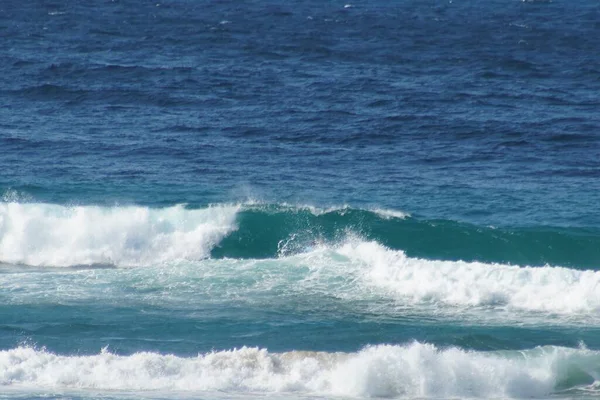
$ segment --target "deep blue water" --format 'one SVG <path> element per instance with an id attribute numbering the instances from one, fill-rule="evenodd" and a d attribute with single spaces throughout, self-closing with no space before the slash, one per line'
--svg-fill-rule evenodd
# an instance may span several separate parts
<path id="1" fill-rule="evenodd" d="M 279 397 L 526 398 L 600 396 L 600 4 L 597 0 L 299 1 L 110 0 L 93 2 L 4 0 L 0 10 L 0 398 L 207 398 L 269 396 Z"/>

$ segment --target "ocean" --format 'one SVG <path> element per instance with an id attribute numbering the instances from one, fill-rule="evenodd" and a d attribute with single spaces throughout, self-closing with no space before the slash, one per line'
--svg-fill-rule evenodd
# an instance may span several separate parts
<path id="1" fill-rule="evenodd" d="M 547 399 L 600 398 L 600 3 L 596 0 L 296 0 L 97 0 L 3 0 L 0 4 L 0 394 L 0 399 L 269 399 L 290 400 L 392 398 L 411 399 Z"/>

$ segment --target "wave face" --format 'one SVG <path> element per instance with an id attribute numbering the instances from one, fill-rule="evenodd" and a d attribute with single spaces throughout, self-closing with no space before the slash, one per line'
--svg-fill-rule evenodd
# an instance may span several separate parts
<path id="1" fill-rule="evenodd" d="M 571 390 L 594 391 L 600 371 L 600 353 L 596 351 L 549 346 L 522 351 L 474 352 L 454 348 L 440 349 L 433 345 L 415 342 L 404 346 L 384 345 L 372 346 L 355 353 L 339 353 L 295 351 L 282 353 L 271 353 L 264 349 L 248 348 L 208 353 L 188 358 L 144 352 L 122 357 L 105 351 L 92 356 L 62 356 L 31 348 L 21 347 L 0 352 L 0 386 L 5 387 L 30 387 L 59 389 L 132 390 L 136 391 L 157 390 L 173 390 L 199 392 L 288 393 L 344 396 L 433 398 L 463 397 L 470 398 L 537 398 Z"/>
<path id="2" fill-rule="evenodd" d="M 160 209 L 135 206 L 118 207 L 74 206 L 70 207 L 50 204 L 9 202 L 0 204 L 0 261 L 7 263 L 27 264 L 37 266 L 64 266 L 98 264 L 133 266 L 183 259 L 200 259 L 208 257 L 213 246 L 235 228 L 235 217 L 238 206 L 219 206 L 196 210 L 190 210 L 181 205 Z"/>
<path id="3" fill-rule="evenodd" d="M 238 229 L 226 236 L 212 252 L 212 257 L 247 258 L 267 258 L 299 252 L 318 243 L 340 243 L 350 234 L 357 235 L 366 240 L 376 241 L 387 247 L 405 251 L 409 256 L 432 259 L 461 260 L 543 266 L 547 264 L 578 268 L 598 268 L 600 258 L 600 232 L 582 229 L 536 228 L 504 228 L 484 227 L 444 220 L 421 220 L 395 210 L 376 209 L 368 210 L 345 207 L 326 209 L 281 205 L 247 205 L 241 208 L 237 216 Z"/>

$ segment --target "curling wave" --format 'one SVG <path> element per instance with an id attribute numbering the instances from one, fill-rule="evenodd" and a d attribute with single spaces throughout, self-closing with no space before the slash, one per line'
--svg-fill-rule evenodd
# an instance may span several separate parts
<path id="1" fill-rule="evenodd" d="M 104 351 L 97 355 L 83 356 L 65 356 L 25 347 L 0 352 L 0 387 L 28 387 L 62 389 L 126 390 L 173 390 L 199 392 L 214 391 L 233 393 L 284 393 L 376 397 L 446 398 L 451 397 L 484 398 L 535 398 L 566 391 L 595 391 L 600 373 L 600 352 L 590 350 L 548 346 L 521 351 L 475 352 L 456 348 L 440 349 L 433 345 L 415 342 L 407 345 L 386 345 L 372 346 L 355 353 L 337 353 L 294 351 L 283 353 L 271 353 L 264 349 L 246 348 L 208 353 L 189 358 L 147 352 L 121 356 Z"/>
<path id="2" fill-rule="evenodd" d="M 239 206 L 218 206 L 195 210 L 187 209 L 181 205 L 160 209 L 137 206 L 113 207 L 85 206 L 66 206 L 36 203 L 0 202 L 0 262 L 41 266 L 64 266 L 98 264 L 129 266 L 158 263 L 182 259 L 189 260 L 207 258 L 212 248 L 227 234 L 235 229 L 235 217 Z"/>

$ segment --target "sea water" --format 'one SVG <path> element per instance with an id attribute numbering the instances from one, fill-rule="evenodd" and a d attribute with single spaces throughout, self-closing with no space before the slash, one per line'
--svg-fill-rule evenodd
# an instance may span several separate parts
<path id="1" fill-rule="evenodd" d="M 439 0 L 409 1 L 297 1 L 111 0 L 94 2 L 5 0 L 0 9 L 0 399 L 146 399 L 553 398 L 600 397 L 600 4 L 596 1 Z"/>

